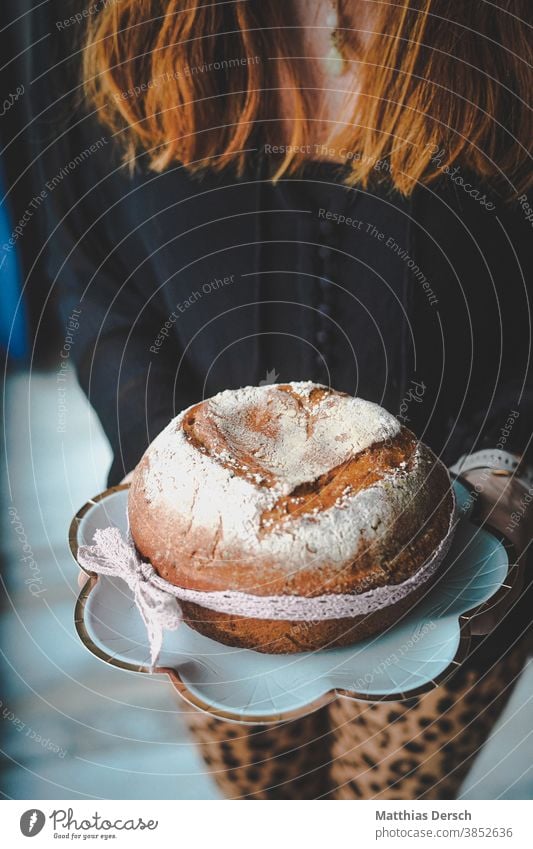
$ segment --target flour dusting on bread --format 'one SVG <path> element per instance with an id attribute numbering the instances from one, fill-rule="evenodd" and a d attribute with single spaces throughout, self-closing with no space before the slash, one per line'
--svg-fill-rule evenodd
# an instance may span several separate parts
<path id="1" fill-rule="evenodd" d="M 192 408 L 184 411 L 168 425 L 147 451 L 142 483 L 148 509 L 175 512 L 177 521 L 189 515 L 188 535 L 196 531 L 217 536 L 217 556 L 223 561 L 238 555 L 243 546 L 249 555 L 280 558 L 288 570 L 307 564 L 346 564 L 364 540 L 370 541 L 385 532 L 424 482 L 424 466 L 415 452 L 410 473 L 398 466 L 377 483 L 352 493 L 348 486 L 328 509 L 307 509 L 304 515 L 295 514 L 292 521 L 264 523 L 261 519 L 285 497 L 356 457 L 371 446 L 397 436 L 401 428 L 396 418 L 377 405 L 306 382 L 224 391 L 198 406 L 205 422 L 201 444 L 188 436 L 184 426 Z"/>

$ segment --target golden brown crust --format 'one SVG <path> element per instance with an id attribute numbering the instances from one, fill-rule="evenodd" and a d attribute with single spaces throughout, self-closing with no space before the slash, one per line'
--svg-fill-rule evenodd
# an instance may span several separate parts
<path id="1" fill-rule="evenodd" d="M 217 462 L 229 468 L 236 474 L 262 487 L 271 488 L 276 482 L 273 474 L 265 468 L 251 452 L 233 440 L 229 445 L 227 433 L 223 432 L 211 415 L 208 403 L 202 402 L 188 409 L 182 424 L 182 429 L 188 440 L 198 451 L 215 458 Z M 334 391 L 324 387 L 317 387 L 310 392 L 308 397 L 302 398 L 289 383 L 276 385 L 276 390 L 290 396 L 307 413 L 308 431 L 313 427 L 313 415 L 320 402 L 329 395 L 343 396 L 347 394 Z M 247 429 L 250 433 L 267 434 L 275 439 L 276 427 L 267 406 L 251 409 L 246 418 Z"/>
<path id="2" fill-rule="evenodd" d="M 284 564 L 254 555 L 249 556 L 245 549 L 235 552 L 235 559 L 223 563 L 216 557 L 217 537 L 207 539 L 204 531 L 191 531 L 189 517 L 177 518 L 160 514 L 156 525 L 146 520 L 146 499 L 143 487 L 143 476 L 149 461 L 142 460 L 135 473 L 130 490 L 129 507 L 130 528 L 139 553 L 150 562 L 162 577 L 177 586 L 205 591 L 235 589 L 261 595 L 295 594 L 309 596 L 331 593 L 361 592 L 390 583 L 399 583 L 414 574 L 426 561 L 447 533 L 453 504 L 447 471 L 427 448 L 422 447 L 422 459 L 428 468 L 423 488 L 414 494 L 409 509 L 402 513 L 379 540 L 369 544 L 364 541 L 352 562 L 341 569 L 337 565 L 313 567 L 288 572 Z M 369 470 L 382 467 L 383 454 L 395 456 L 397 447 L 394 443 L 390 449 L 377 444 L 363 454 L 361 461 L 368 472 L 366 479 L 360 486 L 368 485 L 377 473 Z M 352 479 L 361 478 L 360 472 L 354 468 Z M 402 445 L 405 439 L 403 429 L 398 441 Z"/>
<path id="3" fill-rule="evenodd" d="M 448 471 L 425 445 L 419 444 L 412 433 L 402 426 L 394 437 L 375 443 L 317 478 L 278 498 L 260 517 L 259 536 L 271 533 L 273 528 L 295 527 L 312 513 L 326 515 L 341 498 L 355 496 L 378 484 L 386 488 L 389 477 L 401 469 L 405 485 L 402 506 L 382 532 L 369 537 L 362 534 L 352 556 L 344 563 L 309 560 L 290 569 L 281 558 L 248 549 L 245 538 L 227 554 L 221 527 L 195 528 L 188 511 L 180 511 L 178 504 L 154 511 L 146 492 L 151 473 L 149 456 L 144 456 L 134 473 L 128 507 L 131 532 L 139 553 L 152 564 L 160 576 L 176 586 L 201 591 L 237 590 L 259 596 L 292 595 L 311 597 L 328 593 L 363 593 L 377 587 L 398 584 L 415 575 L 447 536 L 454 505 Z M 198 630 L 226 644 L 246 646 L 273 653 L 308 650 L 327 645 L 344 645 L 386 628 L 418 598 L 415 591 L 404 601 L 361 618 L 313 623 L 255 620 L 215 613 L 192 603 L 183 603 L 184 618 Z M 234 473 L 262 488 L 271 488 L 275 482 L 255 457 L 233 444 L 229 453 L 227 440 L 209 410 L 207 401 L 186 410 L 179 424 L 190 446 L 220 463 L 228 463 Z M 313 408 L 334 391 L 316 386 L 305 400 L 310 418 L 316 413 Z M 260 410 L 251 413 L 246 423 L 250 430 L 263 432 L 273 424 Z M 293 394 L 292 386 L 280 386 L 278 390 Z"/>
<path id="4" fill-rule="evenodd" d="M 261 523 L 262 527 L 270 527 L 290 518 L 294 519 L 316 510 L 323 511 L 333 507 L 346 492 L 353 494 L 380 481 L 393 469 L 398 468 L 401 462 L 405 462 L 405 471 L 409 472 L 412 468 L 417 445 L 416 437 L 404 428 L 394 440 L 378 443 L 359 453 L 354 458 L 335 467 L 313 481 L 301 485 L 293 490 L 290 495 L 280 497 L 274 507 L 261 515 Z"/>
<path id="5" fill-rule="evenodd" d="M 428 592 L 435 580 L 435 575 L 405 598 L 380 610 L 356 617 L 321 621 L 255 620 L 236 615 L 215 612 L 199 605 L 188 602 L 182 604 L 183 619 L 192 628 L 205 636 L 225 645 L 248 649 L 269 654 L 288 654 L 340 647 L 358 642 L 378 633 L 382 633 L 402 619 Z"/>

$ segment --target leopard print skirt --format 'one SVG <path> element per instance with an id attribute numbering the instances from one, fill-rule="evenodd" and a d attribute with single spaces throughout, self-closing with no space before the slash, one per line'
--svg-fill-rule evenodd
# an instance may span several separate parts
<path id="1" fill-rule="evenodd" d="M 371 798 L 376 799 L 454 799 L 464 778 L 506 704 L 526 660 L 526 652 L 520 647 L 500 660 L 483 674 L 476 668 L 462 668 L 441 687 L 436 688 L 420 697 L 397 703 L 387 702 L 368 704 L 336 700 L 330 707 L 330 721 L 335 730 L 332 748 L 332 790 L 329 796 L 339 799 Z"/>
<path id="2" fill-rule="evenodd" d="M 268 799 L 456 799 L 460 784 L 507 702 L 530 650 L 530 640 L 522 640 L 495 662 L 476 663 L 475 658 L 458 669 L 446 682 L 420 697 L 400 702 L 360 702 L 339 698 L 323 709 L 298 720 L 273 726 L 245 726 L 214 719 L 196 711 L 187 717 L 190 730 L 213 777 L 227 798 Z"/>

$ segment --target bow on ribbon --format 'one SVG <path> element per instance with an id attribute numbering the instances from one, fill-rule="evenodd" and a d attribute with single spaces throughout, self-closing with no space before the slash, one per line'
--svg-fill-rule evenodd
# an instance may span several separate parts
<path id="1" fill-rule="evenodd" d="M 164 629 L 175 630 L 181 622 L 181 612 L 176 598 L 153 584 L 151 580 L 156 573 L 151 564 L 142 561 L 133 544 L 124 540 L 119 529 L 115 527 L 95 530 L 94 539 L 95 544 L 90 546 L 80 546 L 78 550 L 78 561 L 87 570 L 103 575 L 122 578 L 134 594 L 134 600 L 146 628 L 151 652 L 151 670 L 157 665 L 162 646 Z"/>

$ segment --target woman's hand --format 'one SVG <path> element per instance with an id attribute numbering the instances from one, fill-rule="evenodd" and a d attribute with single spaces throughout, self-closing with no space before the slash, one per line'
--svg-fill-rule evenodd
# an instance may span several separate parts
<path id="1" fill-rule="evenodd" d="M 506 594 L 501 603 L 474 618 L 471 622 L 471 634 L 487 634 L 491 632 L 512 607 L 519 595 L 524 582 L 524 572 L 533 537 L 533 494 L 512 475 L 495 473 L 489 469 L 475 469 L 464 473 L 461 478 L 475 495 L 475 505 L 472 518 L 481 523 L 485 523 L 504 534 L 513 545 L 517 554 L 518 572 L 514 577 L 512 590 Z"/>
<path id="2" fill-rule="evenodd" d="M 81 589 L 85 585 L 89 577 L 83 570 L 80 570 L 78 576 L 78 585 Z M 122 485 L 130 482 L 132 478 L 133 470 L 121 480 L 120 485 Z"/>
<path id="3" fill-rule="evenodd" d="M 519 557 L 524 554 L 533 537 L 533 493 L 529 493 L 525 486 L 517 481 L 516 477 L 497 473 L 488 469 L 475 469 L 465 473 L 461 476 L 477 494 L 474 515 L 477 521 L 486 522 L 506 536 L 514 545 Z"/>

